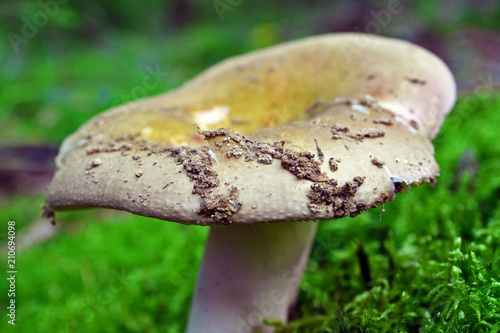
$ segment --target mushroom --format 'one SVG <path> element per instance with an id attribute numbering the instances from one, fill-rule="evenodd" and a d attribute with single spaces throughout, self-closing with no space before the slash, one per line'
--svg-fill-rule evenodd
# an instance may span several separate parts
<path id="1" fill-rule="evenodd" d="M 263 323 L 264 318 L 271 317 L 286 321 L 289 310 L 296 300 L 300 281 L 318 225 L 314 221 L 350 217 L 394 199 L 397 193 L 426 182 L 433 184 L 439 173 L 431 142 L 454 103 L 456 95 L 455 82 L 446 65 L 430 52 L 408 42 L 388 38 L 351 33 L 323 35 L 290 42 L 226 60 L 212 67 L 179 88 L 164 94 L 116 107 L 94 117 L 63 142 L 57 160 L 57 170 L 47 192 L 46 200 L 51 209 L 60 210 L 91 206 L 113 208 L 168 221 L 211 226 L 189 316 L 187 332 L 270 332 L 271 328 Z"/>

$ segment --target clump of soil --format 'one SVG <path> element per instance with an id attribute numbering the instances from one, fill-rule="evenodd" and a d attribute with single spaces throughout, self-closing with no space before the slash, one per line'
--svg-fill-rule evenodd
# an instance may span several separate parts
<path id="1" fill-rule="evenodd" d="M 364 128 L 360 130 L 349 134 L 351 138 L 361 141 L 365 138 L 374 138 L 381 137 L 385 136 L 385 131 L 380 129 L 374 128 Z"/>
<path id="2" fill-rule="evenodd" d="M 224 129 L 220 129 L 215 131 L 205 131 L 201 133 L 205 138 L 213 143 L 218 151 L 225 153 L 228 158 L 243 158 L 247 163 L 255 160 L 259 163 L 266 164 L 271 164 L 273 159 L 281 159 L 284 149 L 283 150 L 284 140 L 278 140 L 270 144 L 266 143 L 261 143 L 253 141 L 238 133 Z"/>
<path id="3" fill-rule="evenodd" d="M 236 186 L 232 186 L 229 190 L 229 195 L 213 194 L 202 196 L 203 200 L 201 204 L 200 210 L 200 214 L 204 217 L 210 217 L 223 224 L 227 224 L 232 222 L 231 217 L 241 208 L 241 203 L 238 199 L 239 191 Z"/>
<path id="4" fill-rule="evenodd" d="M 375 157 L 374 156 L 371 160 L 372 164 L 376 165 L 377 167 L 382 168 L 385 163 L 379 160 Z"/>
<path id="5" fill-rule="evenodd" d="M 212 170 L 212 163 L 206 146 L 201 149 L 190 147 L 181 147 L 179 148 L 171 148 L 167 149 L 176 160 L 176 162 L 182 164 L 189 178 L 194 184 L 192 193 L 200 196 L 202 200 L 198 214 L 206 218 L 213 218 L 217 223 L 226 224 L 231 224 L 233 220 L 233 215 L 241 208 L 241 203 L 238 199 L 239 195 L 239 190 L 233 186 L 229 189 L 229 194 L 227 195 L 213 193 L 213 189 L 219 186 L 218 173 Z"/>
<path id="6" fill-rule="evenodd" d="M 335 161 L 333 157 L 329 159 L 329 165 L 332 172 L 334 172 L 338 170 L 338 165 Z"/>
<path id="7" fill-rule="evenodd" d="M 146 147 L 151 144 L 147 140 L 143 139 L 138 139 L 140 136 L 140 132 L 134 133 L 125 133 L 113 139 L 101 140 L 89 134 L 86 138 L 79 141 L 78 144 L 81 147 L 86 147 L 85 152 L 89 155 L 100 153 L 105 153 L 121 151 L 121 152 L 130 151 L 132 148 L 132 143 L 142 149 Z"/>
<path id="8" fill-rule="evenodd" d="M 373 123 L 377 124 L 381 124 L 389 126 L 393 125 L 392 119 L 390 118 L 384 118 L 380 119 L 375 119 L 374 118 Z"/>
<path id="9" fill-rule="evenodd" d="M 332 137 L 332 139 L 337 140 L 342 138 L 342 136 L 349 132 L 349 129 L 339 124 L 336 124 L 331 127 Z"/>
<path id="10" fill-rule="evenodd" d="M 299 179 L 304 179 L 316 182 L 321 181 L 325 181 L 328 179 L 325 174 L 321 173 L 320 167 L 318 162 L 314 158 L 315 155 L 310 152 L 297 152 L 286 149 L 284 152 L 281 161 L 281 165 L 284 169 L 288 171 L 294 175 Z"/>
<path id="11" fill-rule="evenodd" d="M 176 157 L 176 162 L 182 164 L 187 173 L 187 174 L 191 181 L 195 183 L 192 193 L 201 195 L 205 193 L 207 188 L 214 188 L 219 185 L 219 181 L 217 177 L 217 173 L 211 169 L 212 163 L 209 155 L 207 151 L 190 147 L 183 147 L 172 150 L 172 156 Z"/>
<path id="12" fill-rule="evenodd" d="M 363 185 L 364 177 L 356 177 L 350 182 L 346 182 L 343 186 L 339 186 L 336 180 L 330 179 L 324 182 L 318 182 L 311 185 L 311 192 L 307 195 L 310 200 L 308 207 L 314 213 L 318 213 L 323 205 L 331 205 L 334 218 L 339 218 L 347 216 L 354 216 L 362 212 L 359 210 L 365 208 L 365 205 L 357 205 L 353 208 L 350 200 L 355 194 L 359 186 Z"/>
<path id="13" fill-rule="evenodd" d="M 339 124 L 334 124 L 336 125 L 331 126 L 332 138 L 334 140 L 342 139 L 343 138 L 347 138 L 354 139 L 362 142 L 364 138 L 374 138 L 381 137 L 385 136 L 385 131 L 380 129 L 374 128 L 364 128 L 358 131 L 354 132 L 350 132 L 348 128 L 343 126 Z"/>

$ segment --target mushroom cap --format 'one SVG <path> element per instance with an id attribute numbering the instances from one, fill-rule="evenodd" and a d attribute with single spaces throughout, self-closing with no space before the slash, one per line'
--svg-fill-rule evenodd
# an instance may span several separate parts
<path id="1" fill-rule="evenodd" d="M 397 192 L 424 182 L 434 182 L 439 173 L 431 142 L 455 101 L 455 82 L 446 65 L 433 54 L 408 42 L 376 36 L 349 33 L 318 36 L 290 42 L 223 61 L 173 91 L 113 108 L 93 118 L 63 142 L 57 160 L 57 170 L 47 192 L 47 204 L 56 210 L 93 206 L 116 208 L 142 215 L 189 224 L 242 224 L 260 222 L 328 219 L 351 216 L 395 198 Z"/>

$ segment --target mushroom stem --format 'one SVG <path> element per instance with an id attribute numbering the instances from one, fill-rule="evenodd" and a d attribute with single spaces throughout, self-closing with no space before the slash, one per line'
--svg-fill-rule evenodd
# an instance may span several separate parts
<path id="1" fill-rule="evenodd" d="M 261 332 L 272 332 L 272 327 L 263 324 L 263 318 L 275 318 L 287 322 L 289 310 L 297 298 L 300 281 L 307 262 L 318 223 L 308 222 L 289 222 L 287 223 L 267 223 L 251 225 L 222 227 L 211 227 L 193 299 L 187 331 L 189 333 L 197 333 L 201 332 L 212 333 L 253 332 L 257 329 Z"/>

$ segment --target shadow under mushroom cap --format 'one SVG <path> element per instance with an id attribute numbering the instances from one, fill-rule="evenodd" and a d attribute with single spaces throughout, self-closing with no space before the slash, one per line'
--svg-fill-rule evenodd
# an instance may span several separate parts
<path id="1" fill-rule="evenodd" d="M 58 168 L 47 194 L 47 202 L 54 209 L 97 206 L 121 209 L 142 215 L 189 224 L 242 224 L 258 222 L 328 219 L 354 215 L 395 198 L 395 194 L 406 186 L 435 181 L 438 171 L 429 139 L 434 137 L 454 102 L 455 90 L 453 78 L 444 64 L 429 52 L 406 42 L 377 37 L 363 37 L 354 33 L 314 37 L 281 45 L 227 60 L 213 67 L 176 90 L 115 108 L 95 117 L 64 141 L 57 159 Z M 367 38 L 362 44 L 359 38 Z"/>

